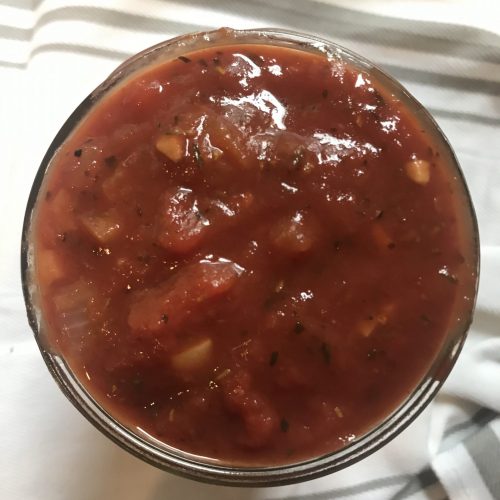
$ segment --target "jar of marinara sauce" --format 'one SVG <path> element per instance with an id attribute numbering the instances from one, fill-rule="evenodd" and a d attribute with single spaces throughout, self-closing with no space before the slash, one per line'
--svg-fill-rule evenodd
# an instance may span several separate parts
<path id="1" fill-rule="evenodd" d="M 123 63 L 75 110 L 50 145 L 37 174 L 27 206 L 22 243 L 22 277 L 28 317 L 45 362 L 65 395 L 92 424 L 123 448 L 155 466 L 204 481 L 233 485 L 275 485 L 307 480 L 342 469 L 375 451 L 408 426 L 434 397 L 456 360 L 472 318 L 478 278 L 478 230 L 466 184 L 450 145 L 428 112 L 398 83 L 362 57 L 323 39 L 283 30 L 220 30 L 181 36 L 148 49 Z"/>

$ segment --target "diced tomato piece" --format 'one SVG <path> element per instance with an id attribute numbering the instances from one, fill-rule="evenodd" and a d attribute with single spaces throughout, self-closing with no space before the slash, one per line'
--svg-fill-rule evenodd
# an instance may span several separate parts
<path id="1" fill-rule="evenodd" d="M 253 204 L 255 200 L 253 193 L 249 192 L 246 192 L 234 195 L 227 198 L 226 204 L 230 209 L 236 215 L 244 211 L 249 209 Z"/>
<path id="2" fill-rule="evenodd" d="M 151 133 L 149 125 L 132 123 L 123 123 L 113 131 L 112 137 L 108 138 L 107 147 L 106 149 L 113 152 L 113 154 L 122 157 L 125 152 L 129 150 L 130 141 L 134 140 L 138 142 L 146 142 L 149 138 Z"/>
<path id="3" fill-rule="evenodd" d="M 429 162 L 423 160 L 417 159 L 413 159 L 405 164 L 405 170 L 408 177 L 414 182 L 421 185 L 425 185 L 429 182 L 430 178 L 431 171 Z"/>
<path id="4" fill-rule="evenodd" d="M 93 137 L 73 151 L 71 169 L 73 172 L 71 176 L 71 184 L 73 188 L 77 190 L 92 189 L 97 185 L 102 171 L 105 166 L 104 159 L 105 155 L 104 148 L 105 140 L 101 137 Z"/>
<path id="5" fill-rule="evenodd" d="M 48 286 L 64 277 L 65 276 L 65 272 L 62 260 L 61 255 L 52 250 L 46 249 L 42 249 L 37 252 L 36 263 L 37 273 L 39 281 L 42 286 Z"/>
<path id="6" fill-rule="evenodd" d="M 171 361 L 172 366 L 176 372 L 185 377 L 197 372 L 206 367 L 211 358 L 213 351 L 213 341 L 209 338 L 204 338 L 193 345 L 172 356 Z"/>
<path id="7" fill-rule="evenodd" d="M 189 139 L 187 150 L 192 160 L 198 167 L 203 163 L 220 166 L 222 162 L 226 166 L 242 168 L 247 168 L 252 165 L 254 156 L 248 154 L 247 141 L 243 130 L 239 129 L 230 119 L 216 112 L 213 108 L 202 105 L 194 105 L 190 102 L 176 108 L 175 114 L 181 117 L 176 125 L 168 129 L 172 136 L 161 136 L 161 143 L 157 142 L 156 147 L 170 158 L 170 152 L 175 152 L 175 157 L 182 150 L 183 155 L 186 151 L 186 143 L 185 138 Z M 163 149 L 162 144 L 165 140 L 169 143 Z M 171 139 L 163 139 L 167 137 L 175 138 L 175 142 Z M 167 116 L 165 122 L 171 121 Z M 182 138 L 182 142 L 178 139 Z"/>
<path id="8" fill-rule="evenodd" d="M 210 144 L 222 152 L 222 157 L 230 165 L 241 168 L 249 168 L 252 164 L 253 156 L 248 155 L 246 144 L 246 140 L 241 131 L 226 119 L 212 114 L 207 117 L 206 136 Z"/>
<path id="9" fill-rule="evenodd" d="M 276 371 L 276 384 L 288 390 L 293 390 L 299 388 L 305 388 L 310 387 L 312 382 L 308 371 L 302 368 L 296 363 L 280 363 L 280 365 Z"/>
<path id="10" fill-rule="evenodd" d="M 264 446 L 270 440 L 277 430 L 278 424 L 278 416 L 270 404 L 258 392 L 251 388 L 251 382 L 249 374 L 245 372 L 238 372 L 233 375 L 227 377 L 222 381 L 222 385 L 224 392 L 224 399 L 228 410 L 240 416 L 243 422 L 245 430 L 245 435 L 241 439 L 241 443 L 246 446 L 253 448 Z"/>
<path id="11" fill-rule="evenodd" d="M 156 141 L 155 145 L 156 149 L 172 161 L 175 162 L 179 162 L 185 156 L 186 152 L 186 139 L 184 135 L 178 134 L 162 134 Z"/>
<path id="12" fill-rule="evenodd" d="M 216 261 L 204 260 L 186 267 L 175 276 L 156 288 L 144 291 L 132 305 L 130 311 L 128 319 L 129 326 L 136 331 L 148 331 L 153 332 L 175 328 L 201 304 L 208 300 L 227 293 L 235 284 L 239 276 L 244 272 L 243 268 L 230 261 L 220 259 Z"/>
<path id="13" fill-rule="evenodd" d="M 113 265 L 113 271 L 114 271 L 121 276 L 126 280 L 131 279 L 136 279 L 143 276 L 147 273 L 148 269 L 148 263 L 140 259 L 121 256 L 118 257 Z"/>
<path id="14" fill-rule="evenodd" d="M 231 224 L 238 216 L 248 212 L 254 203 L 254 195 L 251 193 L 242 193 L 236 195 L 224 196 L 208 201 L 207 204 L 211 211 L 210 216 L 212 224 L 220 231 L 221 227 L 227 227 L 229 222 Z"/>
<path id="15" fill-rule="evenodd" d="M 133 185 L 130 181 L 127 168 L 120 166 L 115 172 L 102 183 L 102 189 L 106 197 L 110 200 L 114 202 L 125 199 L 133 193 Z"/>
<path id="16" fill-rule="evenodd" d="M 344 413 L 341 406 L 339 406 L 339 403 L 317 395 L 312 397 L 311 398 L 308 405 L 310 411 L 312 415 L 314 415 L 326 424 L 337 421 L 340 419 L 344 418 Z"/>
<path id="17" fill-rule="evenodd" d="M 52 213 L 53 219 L 59 230 L 64 231 L 76 229 L 74 213 L 75 202 L 72 198 L 69 192 L 65 189 L 60 189 L 50 202 L 50 208 Z"/>
<path id="18" fill-rule="evenodd" d="M 80 217 L 80 221 L 88 232 L 101 244 L 107 244 L 117 236 L 120 232 L 121 226 L 121 222 L 115 210 L 111 209 L 101 215 L 87 214 Z"/>
<path id="19" fill-rule="evenodd" d="M 92 322 L 99 318 L 110 302 L 102 297 L 97 298 L 95 287 L 81 278 L 76 281 L 68 285 L 61 287 L 54 291 L 52 301 L 59 318 L 61 329 L 65 336 L 72 341 L 69 348 L 77 350 L 81 348 L 80 341 L 83 336 L 87 335 L 91 327 Z"/>
<path id="20" fill-rule="evenodd" d="M 58 288 L 57 293 L 53 296 L 52 300 L 56 309 L 60 313 L 74 309 L 78 309 L 83 307 L 87 307 L 87 305 L 92 299 L 92 292 L 89 284 L 82 279 L 80 279 L 75 282 L 65 286 Z"/>
<path id="21" fill-rule="evenodd" d="M 159 214 L 157 218 L 157 240 L 161 246 L 176 253 L 186 253 L 191 251 L 197 247 L 201 242 L 209 225 L 209 221 L 199 211 L 197 199 L 190 189 L 182 188 L 168 190 L 161 198 Z"/>
<path id="22" fill-rule="evenodd" d="M 307 220 L 302 212 L 298 212 L 291 217 L 284 218 L 277 222 L 271 230 L 271 240 L 275 248 L 289 254 L 298 255 L 308 252 L 313 246 L 316 240 L 316 224 L 311 220 Z"/>
<path id="23" fill-rule="evenodd" d="M 113 173 L 102 182 L 102 190 L 105 195 L 111 202 L 128 201 L 149 188 L 142 186 L 143 179 L 151 179 L 157 171 L 158 163 L 149 148 L 141 147 L 129 154 L 122 160 L 114 155 L 106 157 L 104 161 L 109 163 L 108 171 L 110 167 Z"/>
<path id="24" fill-rule="evenodd" d="M 370 315 L 363 319 L 358 322 L 358 330 L 361 335 L 365 337 L 368 337 L 380 326 L 386 325 L 394 310 L 394 304 L 390 303 L 384 305 L 379 308 L 379 312 L 374 315 Z"/>

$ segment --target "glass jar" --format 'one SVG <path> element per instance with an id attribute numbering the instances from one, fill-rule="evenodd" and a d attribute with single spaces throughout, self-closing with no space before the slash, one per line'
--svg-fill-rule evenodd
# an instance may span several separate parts
<path id="1" fill-rule="evenodd" d="M 219 484 L 245 486 L 271 486 L 309 480 L 348 467 L 379 449 L 409 425 L 433 399 L 452 368 L 459 354 L 472 318 L 477 287 L 479 266 L 479 248 L 477 224 L 471 200 L 459 165 L 447 140 L 431 116 L 401 85 L 365 59 L 335 44 L 313 36 L 283 30 L 267 29 L 239 31 L 223 29 L 215 31 L 185 35 L 160 43 L 130 58 L 121 65 L 77 107 L 57 134 L 41 163 L 32 187 L 27 206 L 22 236 L 21 262 L 23 290 L 29 322 L 47 367 L 65 395 L 82 414 L 98 429 L 121 447 L 154 466 L 195 479 Z M 321 54 L 333 61 L 347 62 L 351 66 L 368 72 L 376 77 L 377 81 L 401 100 L 425 130 L 433 136 L 446 156 L 445 161 L 452 167 L 462 211 L 469 240 L 472 236 L 475 267 L 472 271 L 475 275 L 472 286 L 458 295 L 465 298 L 457 300 L 456 309 L 465 312 L 449 329 L 442 347 L 425 376 L 402 404 L 374 428 L 336 452 L 298 463 L 271 467 L 235 467 L 187 453 L 167 445 L 138 430 L 125 426 L 104 410 L 92 397 L 71 371 L 62 356 L 48 344 L 43 325 L 43 314 L 37 303 L 37 285 L 33 272 L 33 249 L 31 241 L 31 222 L 44 176 L 59 148 L 84 118 L 100 101 L 128 78 L 147 68 L 203 48 L 218 46 L 250 43 L 292 48 L 312 53 Z"/>

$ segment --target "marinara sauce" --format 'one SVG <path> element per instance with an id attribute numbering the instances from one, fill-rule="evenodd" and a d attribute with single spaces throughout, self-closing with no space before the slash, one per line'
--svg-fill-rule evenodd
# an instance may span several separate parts
<path id="1" fill-rule="evenodd" d="M 96 105 L 55 155 L 39 195 L 33 226 L 36 277 L 43 316 L 52 348 L 60 353 L 90 393 L 119 422 L 182 450 L 232 464 L 263 465 L 290 463 L 340 449 L 384 419 L 413 391 L 436 357 L 452 320 L 460 282 L 474 280 L 471 238 L 464 237 L 453 174 L 436 143 L 398 99 L 371 74 L 327 57 L 289 48 L 244 44 L 207 48 L 154 66 L 133 75 Z"/>

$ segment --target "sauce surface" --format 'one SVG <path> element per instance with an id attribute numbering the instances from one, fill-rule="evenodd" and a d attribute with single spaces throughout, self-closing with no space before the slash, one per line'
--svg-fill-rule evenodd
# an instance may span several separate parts
<path id="1" fill-rule="evenodd" d="M 472 281 L 471 249 L 462 242 L 453 176 L 431 136 L 422 130 L 398 99 L 363 71 L 314 54 L 270 46 L 238 45 L 206 49 L 158 65 L 132 77 L 99 102 L 55 156 L 40 192 L 33 226 L 36 278 L 50 346 L 61 353 L 91 394 L 118 420 L 181 450 L 231 463 L 268 465 L 293 462 L 339 449 L 380 422 L 409 395 L 430 366 L 444 340 L 462 280 Z"/>

